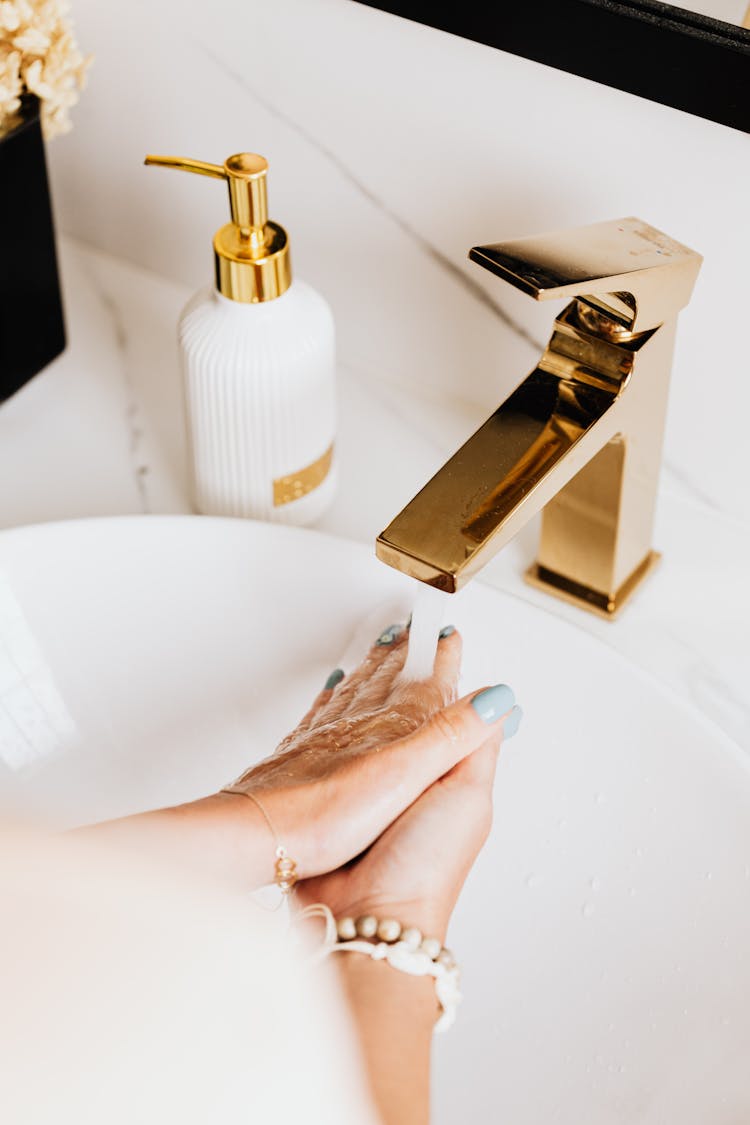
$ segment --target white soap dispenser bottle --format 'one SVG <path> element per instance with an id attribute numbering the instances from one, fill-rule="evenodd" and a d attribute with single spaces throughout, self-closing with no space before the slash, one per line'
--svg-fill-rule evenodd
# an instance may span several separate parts
<path id="1" fill-rule="evenodd" d="M 232 218 L 214 237 L 216 285 L 199 291 L 182 311 L 178 333 L 184 382 L 195 508 L 200 513 L 303 524 L 316 520 L 328 506 L 335 489 L 334 436 L 336 426 L 334 328 L 330 308 L 321 295 L 301 280 L 292 280 L 287 232 L 267 218 L 266 160 L 257 154 L 239 153 L 219 165 L 175 157 L 147 156 L 145 162 L 227 180 Z"/>

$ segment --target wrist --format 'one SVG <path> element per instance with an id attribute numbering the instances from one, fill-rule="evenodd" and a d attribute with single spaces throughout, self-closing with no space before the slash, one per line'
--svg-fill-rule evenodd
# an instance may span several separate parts
<path id="1" fill-rule="evenodd" d="M 218 794 L 171 807 L 162 808 L 77 829 L 77 833 L 94 834 L 112 845 L 138 849 L 153 857 L 187 868 L 191 873 L 204 874 L 212 880 L 252 889 L 273 881 L 275 854 L 273 839 L 263 823 L 253 821 L 252 810 L 244 811 L 238 798 Z"/>
<path id="2" fill-rule="evenodd" d="M 413 976 L 396 971 L 385 962 L 378 962 L 365 955 L 353 953 L 337 956 L 336 967 L 351 1007 L 364 1018 L 370 1013 L 390 1014 L 395 1021 L 402 1020 L 405 1012 L 409 1013 L 410 1022 L 422 1027 L 431 1034 L 440 1012 L 432 977 Z"/>
<path id="3" fill-rule="evenodd" d="M 322 913 L 327 918 L 326 952 L 370 958 L 376 963 L 385 961 L 389 967 L 408 976 L 434 980 L 435 993 L 442 1013 L 435 1029 L 442 1032 L 451 1027 L 455 1019 L 457 1008 L 461 1001 L 460 982 L 460 970 L 453 955 L 434 934 L 424 934 L 417 926 L 405 926 L 396 918 L 391 916 L 379 919 L 373 914 L 360 915 L 358 919 L 348 916 L 337 918 L 333 927 L 336 937 L 332 939 L 331 924 L 333 917 L 329 908 L 324 905 L 307 907 L 309 915 Z"/>
<path id="4" fill-rule="evenodd" d="M 249 802 L 236 795 L 218 793 L 165 811 L 164 815 L 170 817 L 173 824 L 190 834 L 201 865 L 226 876 L 228 880 L 250 890 L 274 882 L 275 841 L 260 814 Z"/>

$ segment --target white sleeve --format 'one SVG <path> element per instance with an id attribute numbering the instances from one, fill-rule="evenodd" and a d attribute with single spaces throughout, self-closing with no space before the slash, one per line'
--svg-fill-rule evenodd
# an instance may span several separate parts
<path id="1" fill-rule="evenodd" d="M 281 916 L 262 912 L 244 896 L 193 882 L 154 861 L 148 865 L 69 840 L 24 836 L 0 831 L 0 1120 L 20 1125 L 232 1125 L 236 1123 L 348 1125 L 376 1125 L 346 1008 L 331 965 L 312 966 L 285 939 Z"/>

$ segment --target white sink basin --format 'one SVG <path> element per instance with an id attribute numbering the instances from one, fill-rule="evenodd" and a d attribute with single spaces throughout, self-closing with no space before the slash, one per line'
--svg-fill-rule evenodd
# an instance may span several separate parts
<path id="1" fill-rule="evenodd" d="M 666 1125 L 732 1125 L 750 1119 L 747 1055 L 750 1026 L 750 777 L 737 749 L 719 730 L 600 643 L 555 617 L 475 583 L 449 603 L 450 616 L 465 634 L 465 689 L 500 680 L 511 683 L 526 712 L 521 732 L 503 753 L 497 779 L 495 829 L 466 889 L 449 938 L 464 966 L 465 1001 L 454 1031 L 436 1043 L 434 1122 L 450 1125 L 463 1119 L 533 1125 L 633 1122 Z M 407 613 L 413 587 L 363 547 L 310 532 L 240 522 L 175 517 L 101 520 L 24 529 L 0 534 L 0 785 L 5 796 L 45 806 L 63 823 L 96 819 L 188 798 L 216 788 L 273 747 L 336 665 L 357 623 L 380 602 Z"/>

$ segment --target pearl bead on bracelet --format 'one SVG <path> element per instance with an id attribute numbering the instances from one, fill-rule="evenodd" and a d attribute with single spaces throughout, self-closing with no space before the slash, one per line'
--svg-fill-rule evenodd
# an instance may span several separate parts
<path id="1" fill-rule="evenodd" d="M 425 937 L 416 926 L 403 927 L 399 921 L 391 917 L 378 920 L 372 913 L 358 917 L 344 916 L 336 920 L 327 904 L 317 903 L 302 909 L 299 918 L 323 917 L 325 932 L 321 946 L 315 955 L 315 961 L 337 952 L 361 953 L 375 960 L 385 961 L 393 968 L 410 975 L 434 977 L 441 1014 L 435 1026 L 435 1031 L 445 1031 L 452 1025 L 461 996 L 460 989 L 460 972 L 452 953 L 435 937 Z"/>
<path id="2" fill-rule="evenodd" d="M 386 918 L 380 921 L 373 915 L 363 915 L 355 919 L 349 916 L 344 916 L 336 921 L 336 932 L 340 941 L 347 942 L 359 937 L 367 939 L 378 938 L 389 945 L 400 941 L 413 950 L 419 950 L 427 955 L 430 959 L 448 968 L 453 968 L 456 963 L 452 953 L 444 947 L 437 937 L 424 937 L 419 929 L 415 927 L 403 928 L 400 922 L 392 918 Z"/>
<path id="3" fill-rule="evenodd" d="M 387 918 L 380 921 L 373 915 L 362 915 L 356 919 L 346 915 L 337 920 L 336 929 L 339 940 L 344 942 L 353 940 L 357 937 L 368 939 L 378 937 L 381 941 L 391 944 L 400 940 L 413 950 L 421 950 L 432 960 L 450 967 L 456 963 L 448 950 L 444 950 L 441 941 L 434 937 L 423 937 L 422 932 L 416 927 L 403 928 L 400 922 L 392 918 Z M 446 955 L 441 961 L 441 953 Z"/>

